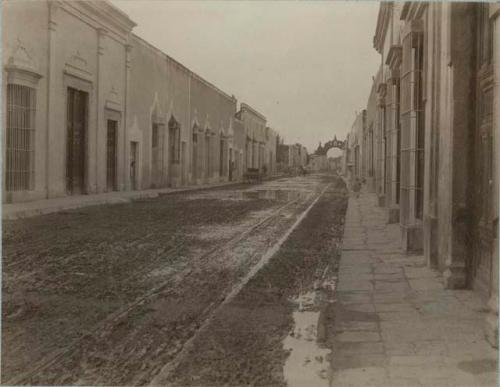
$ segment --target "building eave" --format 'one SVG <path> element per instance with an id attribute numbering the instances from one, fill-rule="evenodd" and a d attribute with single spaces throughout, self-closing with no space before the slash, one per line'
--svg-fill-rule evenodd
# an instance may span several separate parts
<path id="1" fill-rule="evenodd" d="M 380 4 L 375 33 L 373 40 L 373 45 L 377 52 L 381 53 L 382 51 L 385 38 L 388 28 L 393 5 L 392 2 L 382 2 Z"/>
<path id="2" fill-rule="evenodd" d="M 107 1 L 90 0 L 86 1 L 79 0 L 75 1 L 66 0 L 62 1 L 57 1 L 57 3 L 68 12 L 90 24 L 96 28 L 101 28 L 114 34 L 121 42 L 128 42 L 128 37 L 132 30 L 137 24 L 132 20 L 122 11 Z"/>
<path id="3" fill-rule="evenodd" d="M 187 75 L 203 84 L 236 105 L 237 101 L 236 97 L 234 95 L 230 95 L 188 68 L 184 65 L 144 39 L 133 33 L 131 33 L 131 37 L 137 42 L 145 46 L 154 51 L 158 54 L 162 56 L 168 61 L 176 66 L 180 70 L 187 74 Z"/>
<path id="4" fill-rule="evenodd" d="M 427 8 L 428 4 L 427 2 L 415 1 L 411 2 L 406 2 L 403 7 L 400 17 L 401 20 L 412 20 L 419 19 L 422 15 L 426 8 Z"/>
<path id="5" fill-rule="evenodd" d="M 247 110 L 248 111 L 254 115 L 260 118 L 265 122 L 267 121 L 266 117 L 262 114 L 260 113 L 249 105 L 245 103 L 241 102 L 240 107 L 241 111 Z"/>

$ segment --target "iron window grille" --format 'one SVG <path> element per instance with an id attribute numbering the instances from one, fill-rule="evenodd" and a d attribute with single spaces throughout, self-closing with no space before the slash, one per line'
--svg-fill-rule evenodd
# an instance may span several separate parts
<path id="1" fill-rule="evenodd" d="M 401 222 L 406 225 L 414 219 L 422 219 L 423 213 L 424 154 L 425 129 L 423 89 L 423 34 L 419 32 L 409 32 L 403 40 L 403 54 L 401 84 L 401 103 L 400 107 L 401 121 L 401 175 L 400 180 L 401 194 L 400 198 L 401 204 Z M 414 201 L 410 207 L 410 200 Z M 413 214 L 409 211 L 413 207 Z"/>
<path id="2" fill-rule="evenodd" d="M 7 117 L 5 181 L 6 191 L 21 191 L 34 189 L 34 174 L 35 170 L 34 163 L 35 139 L 36 90 L 26 86 L 15 84 L 7 84 Z"/>

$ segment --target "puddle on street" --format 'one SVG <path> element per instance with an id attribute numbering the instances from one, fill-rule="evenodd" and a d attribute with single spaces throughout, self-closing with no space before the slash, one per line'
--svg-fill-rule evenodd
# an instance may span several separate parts
<path id="1" fill-rule="evenodd" d="M 197 240 L 206 241 L 221 241 L 226 240 L 234 236 L 239 233 L 241 233 L 251 226 L 252 224 L 251 220 L 246 219 L 240 223 L 224 224 L 204 225 L 192 228 L 192 231 L 185 234 Z"/>
<path id="2" fill-rule="evenodd" d="M 293 330 L 285 339 L 283 343 L 284 349 L 291 351 L 286 361 L 283 370 L 285 379 L 288 386 L 293 387 L 309 386 L 312 387 L 329 386 L 330 366 L 330 358 L 331 350 L 321 343 L 324 335 L 324 328 L 320 323 L 320 317 L 321 311 L 329 301 L 325 289 L 329 293 L 335 288 L 335 280 L 331 280 L 327 282 L 324 282 L 322 287 L 316 290 L 302 294 L 292 300 L 298 310 L 293 311 L 294 326 Z"/>
<path id="3" fill-rule="evenodd" d="M 261 199 L 268 200 L 285 201 L 289 201 L 294 200 L 299 198 L 304 195 L 300 191 L 282 190 L 249 190 L 245 191 L 240 192 L 242 198 L 247 199 Z"/>
<path id="4" fill-rule="evenodd" d="M 247 189 L 249 190 L 227 191 L 218 191 L 199 193 L 185 197 L 186 200 L 205 199 L 232 200 L 253 200 L 257 199 L 279 201 L 285 202 L 307 197 L 311 191 L 301 190 L 266 189 Z"/>

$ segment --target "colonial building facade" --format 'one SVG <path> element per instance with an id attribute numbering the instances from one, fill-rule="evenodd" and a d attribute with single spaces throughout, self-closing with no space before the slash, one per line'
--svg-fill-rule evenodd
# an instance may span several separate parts
<path id="1" fill-rule="evenodd" d="M 307 148 L 297 142 L 296 144 L 286 145 L 288 144 L 278 144 L 278 150 L 277 148 L 278 157 L 277 155 L 278 170 L 283 171 L 287 171 L 294 170 L 301 167 L 305 167 L 308 163 L 309 157 L 308 153 Z"/>
<path id="2" fill-rule="evenodd" d="M 490 335 L 496 343 L 498 306 L 498 161 L 500 113 L 500 5 L 491 3 L 461 3 L 383 2 L 380 7 L 373 45 L 382 57 L 382 64 L 375 79 L 367 108 L 366 135 L 361 147 L 361 174 L 373 179 L 379 205 L 386 209 L 388 223 L 400 223 L 403 247 L 409 252 L 423 252 L 429 265 L 442 272 L 445 285 L 449 288 L 471 288 L 483 295 L 490 308 Z M 349 136 L 349 144 L 354 133 L 354 127 Z"/>
<path id="3" fill-rule="evenodd" d="M 15 202 L 102 192 L 207 184 L 241 179 L 245 168 L 265 166 L 271 174 L 276 170 L 276 133 L 266 126 L 265 117 L 244 103 L 237 115 L 237 98 L 222 91 L 175 60 L 132 33 L 135 23 L 124 13 L 106 1 L 55 1 L 5 2 L 3 15 L 4 83 L 4 201 Z"/>

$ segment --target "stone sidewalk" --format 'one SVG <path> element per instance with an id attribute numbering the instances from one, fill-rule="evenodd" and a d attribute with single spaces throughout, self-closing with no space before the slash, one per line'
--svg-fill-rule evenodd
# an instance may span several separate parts
<path id="1" fill-rule="evenodd" d="M 199 185 L 177 188 L 166 188 L 152 189 L 133 191 L 118 191 L 96 194 L 69 196 L 26 202 L 2 205 L 2 218 L 5 220 L 12 220 L 63 211 L 98 205 L 125 203 L 130 201 L 157 197 L 163 195 L 174 193 L 208 189 L 237 184 L 242 184 L 241 180 L 236 182 L 226 182 L 203 185 Z"/>
<path id="2" fill-rule="evenodd" d="M 151 189 L 132 191 L 117 191 L 105 193 L 84 195 L 69 196 L 25 202 L 2 205 L 2 219 L 7 220 L 12 220 L 63 211 L 98 205 L 125 203 L 130 201 L 157 197 L 163 195 L 174 193 L 185 192 L 209 189 L 232 185 L 243 184 L 244 182 L 240 180 L 231 182 L 221 182 L 202 185 L 198 185 L 176 188 L 165 188 Z M 263 181 L 275 180 L 287 176 L 283 174 L 278 174 L 266 177 Z"/>
<path id="3" fill-rule="evenodd" d="M 465 290 L 447 290 L 443 288 L 440 274 L 426 267 L 423 256 L 405 256 L 400 247 L 400 230 L 397 224 L 386 225 L 384 210 L 376 206 L 375 194 L 362 193 L 359 198 L 350 197 L 346 218 L 342 257 L 340 263 L 335 314 L 335 340 L 332 358 L 333 386 L 475 386 L 497 386 L 497 353 L 485 340 L 484 332 L 485 306 L 474 292 Z"/>

